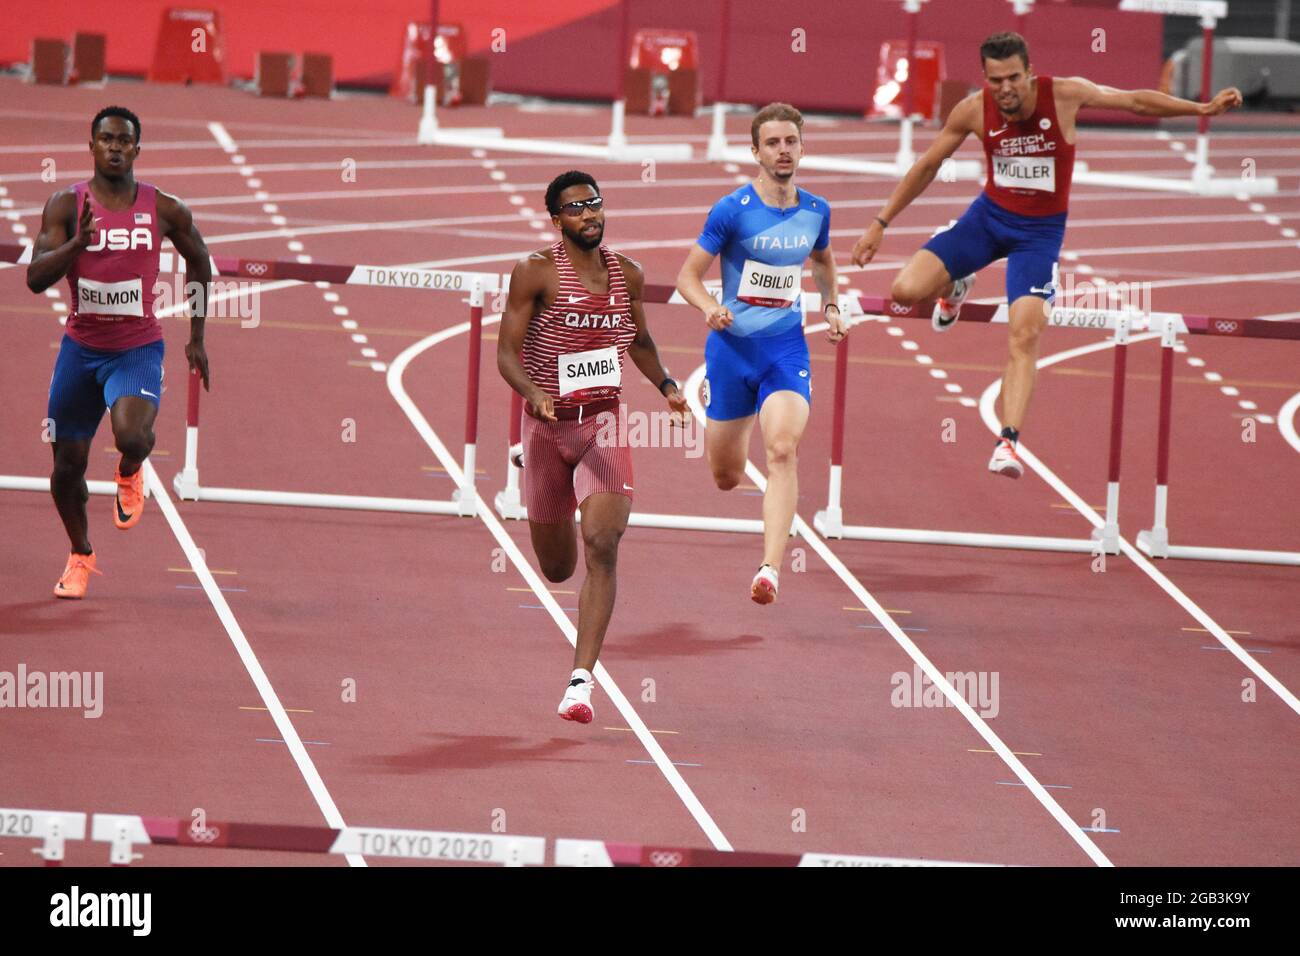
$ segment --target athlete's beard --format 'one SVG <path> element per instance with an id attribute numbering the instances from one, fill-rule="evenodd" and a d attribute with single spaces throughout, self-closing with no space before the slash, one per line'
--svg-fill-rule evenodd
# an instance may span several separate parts
<path id="1" fill-rule="evenodd" d="M 601 243 L 603 239 L 603 224 L 598 224 L 597 231 L 594 237 L 590 239 L 583 235 L 581 231 L 570 231 L 564 228 L 564 235 L 580 249 L 587 251 L 598 247 Z"/>

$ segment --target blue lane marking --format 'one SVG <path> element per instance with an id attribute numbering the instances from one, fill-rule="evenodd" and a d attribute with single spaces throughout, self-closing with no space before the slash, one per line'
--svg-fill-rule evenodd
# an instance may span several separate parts
<path id="1" fill-rule="evenodd" d="M 693 767 L 701 767 L 703 764 L 694 763 L 671 761 L 674 766 Z M 656 762 L 652 760 L 634 760 L 630 759 L 625 762 L 635 764 L 653 764 Z"/>
<path id="2" fill-rule="evenodd" d="M 1201 649 L 1215 651 L 1228 651 L 1228 648 L 1220 645 L 1215 645 L 1213 646 L 1202 646 Z M 1252 653 L 1272 653 L 1272 651 L 1268 649 L 1256 648 L 1243 648 L 1243 650 Z"/>
<path id="3" fill-rule="evenodd" d="M 547 609 L 542 605 L 522 604 L 518 607 L 528 609 Z M 561 610 L 577 612 L 578 608 L 561 607 Z"/>
<path id="4" fill-rule="evenodd" d="M 882 630 L 886 629 L 882 625 L 862 624 L 854 626 L 858 628 L 869 629 L 878 629 Z M 902 631 L 928 632 L 928 628 L 914 627 L 901 627 Z"/>
<path id="5" fill-rule="evenodd" d="M 1072 789 L 1072 786 L 1066 785 L 1041 785 L 1046 789 Z M 1017 786 L 1027 786 L 1026 784 L 1019 782 L 1011 782 L 997 781 L 998 785 Z"/>
<path id="6" fill-rule="evenodd" d="M 286 742 L 281 739 L 275 738 L 255 738 L 256 742 L 266 742 L 283 744 Z M 311 740 L 303 740 L 302 743 L 311 745 L 330 746 L 328 742 L 315 741 Z"/>
<path id="7" fill-rule="evenodd" d="M 226 587 L 218 586 L 218 590 L 225 592 L 246 592 L 248 589 L 235 587 Z M 202 585 L 187 585 L 179 584 L 174 586 L 178 589 L 188 589 L 203 590 Z"/>
<path id="8" fill-rule="evenodd" d="M 1113 828 L 1091 827 L 1080 827 L 1085 832 L 1112 833 L 1117 833 L 1122 832 L 1118 829 Z"/>

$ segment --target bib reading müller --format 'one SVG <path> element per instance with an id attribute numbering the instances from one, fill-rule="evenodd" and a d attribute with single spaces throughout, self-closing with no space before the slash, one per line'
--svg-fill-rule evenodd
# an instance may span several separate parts
<path id="1" fill-rule="evenodd" d="M 138 181 L 135 202 L 124 210 L 110 211 L 98 202 L 86 181 L 74 186 L 77 220 L 88 195 L 94 221 L 90 244 L 78 255 L 66 274 L 74 304 L 65 329 L 69 338 L 85 347 L 108 351 L 120 351 L 162 340 L 164 331 L 153 310 L 162 236 L 158 218 L 155 187 Z"/>
<path id="2" fill-rule="evenodd" d="M 983 146 L 986 154 L 987 180 L 984 191 L 988 198 L 1007 211 L 1027 216 L 1048 216 L 1067 212 L 1074 163 L 1075 145 L 1066 141 L 1057 118 L 1051 77 L 1041 75 L 1037 80 L 1037 100 L 1033 114 L 1024 120 L 1009 121 L 1001 113 L 990 90 L 983 91 Z"/>

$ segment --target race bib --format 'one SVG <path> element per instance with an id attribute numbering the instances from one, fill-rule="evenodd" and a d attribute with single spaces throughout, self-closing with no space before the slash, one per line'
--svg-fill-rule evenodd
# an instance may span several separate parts
<path id="1" fill-rule="evenodd" d="M 78 313 L 138 317 L 143 317 L 142 283 L 139 278 L 113 283 L 98 282 L 87 278 L 78 278 Z"/>
<path id="2" fill-rule="evenodd" d="M 1048 192 L 1055 192 L 1055 158 L 1050 156 L 1028 156 L 1006 157 L 993 156 L 994 183 L 1001 188 L 1026 189 Z"/>
<path id="3" fill-rule="evenodd" d="M 737 299 L 748 304 L 765 307 L 788 308 L 793 306 L 801 291 L 801 265 L 775 266 L 753 260 L 745 260 L 737 293 Z"/>
<path id="4" fill-rule="evenodd" d="M 618 387 L 621 382 L 621 366 L 616 346 L 558 356 L 558 382 L 561 396 L 584 390 L 601 387 Z"/>

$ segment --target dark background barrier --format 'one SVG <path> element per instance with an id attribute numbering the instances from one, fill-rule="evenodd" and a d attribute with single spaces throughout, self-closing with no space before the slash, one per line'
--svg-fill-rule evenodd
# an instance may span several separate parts
<path id="1" fill-rule="evenodd" d="M 791 97 L 803 108 L 862 111 L 870 94 L 881 42 L 907 35 L 899 0 L 826 0 L 800 5 L 784 0 L 733 0 L 725 96 L 731 101 L 756 103 Z M 441 19 L 465 25 L 471 53 L 489 53 L 494 90 L 574 98 L 609 98 L 615 86 L 618 8 L 611 0 L 441 0 Z M 333 54 L 336 80 L 340 85 L 386 86 L 399 63 L 405 23 L 429 16 L 426 0 L 368 0 L 363 4 L 334 0 L 222 0 L 214 5 L 223 15 L 227 68 L 231 77 L 252 78 L 258 50 L 327 51 Z M 1111 85 L 1153 87 L 1159 80 L 1164 17 L 1094 9 L 1050 7 L 1030 15 L 1026 32 L 1037 69 L 1056 75 L 1082 74 Z M 47 0 L 39 4 L 0 4 L 0 63 L 28 62 L 33 37 L 71 38 L 75 31 L 106 33 L 108 70 L 115 74 L 144 74 L 151 59 L 165 0 L 119 0 L 111 4 Z M 920 37 L 945 43 L 949 77 L 976 83 L 979 78 L 978 43 L 991 32 L 1014 28 L 1015 20 L 1008 0 L 931 0 L 920 13 Z M 719 90 L 719 3 L 694 0 L 629 0 L 628 28 L 659 27 L 696 30 L 701 42 L 703 95 L 710 101 Z M 505 52 L 491 52 L 495 29 L 504 29 Z M 1104 30 L 1104 52 L 1099 47 L 1098 30 Z"/>

